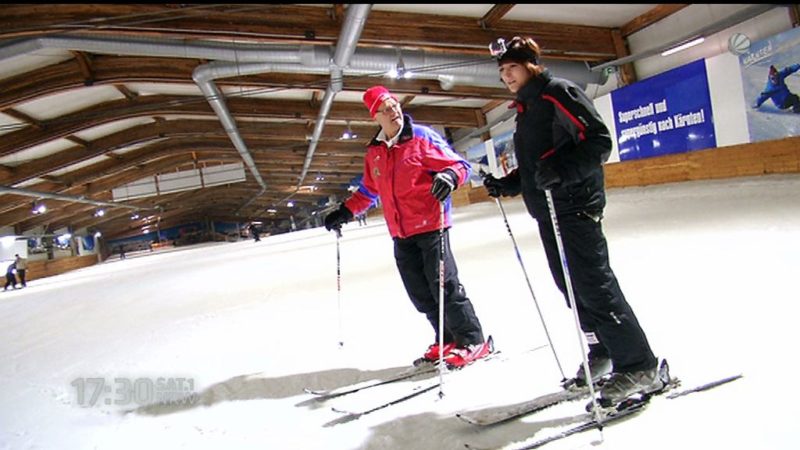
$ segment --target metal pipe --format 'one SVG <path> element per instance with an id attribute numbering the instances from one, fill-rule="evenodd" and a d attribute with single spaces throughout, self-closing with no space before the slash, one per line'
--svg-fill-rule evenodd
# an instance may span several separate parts
<path id="1" fill-rule="evenodd" d="M 45 192 L 35 191 L 25 189 L 6 186 L 0 186 L 0 194 L 6 194 L 19 195 L 38 198 L 44 198 L 78 203 L 91 204 L 96 206 L 128 208 L 134 210 L 145 210 L 158 209 L 134 206 L 121 203 L 115 203 L 92 200 L 79 197 L 65 195 Z"/>
<path id="2" fill-rule="evenodd" d="M 343 82 L 344 68 L 349 65 L 356 50 L 357 43 L 362 32 L 372 5 L 368 4 L 350 4 L 347 9 L 347 13 L 331 64 L 330 71 L 331 81 L 322 101 L 315 126 L 297 185 L 298 191 L 309 169 L 309 168 L 326 120 L 336 94 L 342 90 Z"/>
<path id="3" fill-rule="evenodd" d="M 340 67 L 344 76 L 379 76 L 396 67 L 398 60 L 396 49 L 387 48 L 353 48 L 341 41 L 337 49 L 338 55 L 332 56 L 328 47 L 309 45 L 274 45 L 182 40 L 125 36 L 115 37 L 80 36 L 71 34 L 12 40 L 0 45 L 0 62 L 43 50 L 54 49 L 77 51 L 101 54 L 185 58 L 232 62 L 237 64 L 262 63 L 300 65 L 303 73 L 329 73 L 332 66 Z M 468 85 L 502 88 L 496 65 L 487 53 L 486 57 L 477 57 L 473 54 L 442 54 L 427 52 L 423 50 L 403 50 L 403 58 L 406 68 L 415 72 L 415 78 L 438 80 L 446 90 L 456 85 Z M 543 59 L 543 62 L 555 73 L 580 85 L 588 83 L 602 84 L 604 74 L 589 71 L 584 62 Z M 351 5 L 347 10 L 359 11 L 359 15 L 351 20 L 352 26 L 362 26 L 366 16 L 360 15 L 371 5 Z M 343 34 L 342 39 L 350 39 L 347 34 Z"/>

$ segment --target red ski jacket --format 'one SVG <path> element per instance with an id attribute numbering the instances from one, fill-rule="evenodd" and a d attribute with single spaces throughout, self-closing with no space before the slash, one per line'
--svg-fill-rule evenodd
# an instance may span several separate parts
<path id="1" fill-rule="evenodd" d="M 450 168 L 458 177 L 458 186 L 463 185 L 469 178 L 471 165 L 454 151 L 442 137 L 430 127 L 414 124 L 409 115 L 404 115 L 404 125 L 397 143 L 389 149 L 385 143 L 374 138 L 368 145 L 363 176 L 357 191 L 344 204 L 354 215 L 358 215 L 374 205 L 379 196 L 383 208 L 383 212 L 390 234 L 394 238 L 405 238 L 427 232 L 438 230 L 440 225 L 440 210 L 439 203 L 430 192 L 434 174 Z M 451 200 L 449 196 L 445 203 L 445 228 L 451 225 Z"/>

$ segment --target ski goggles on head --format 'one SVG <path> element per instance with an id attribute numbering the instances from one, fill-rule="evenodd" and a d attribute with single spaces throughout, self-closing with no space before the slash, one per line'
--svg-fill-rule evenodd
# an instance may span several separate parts
<path id="1" fill-rule="evenodd" d="M 500 59 L 507 51 L 506 42 L 504 38 L 499 38 L 489 44 L 489 49 L 491 56 L 496 57 L 494 58 Z"/>
<path id="2" fill-rule="evenodd" d="M 489 44 L 489 49 L 490 53 L 499 63 L 502 61 L 512 61 L 521 62 L 528 61 L 537 64 L 539 63 L 538 56 L 531 50 L 523 39 L 519 37 L 516 37 L 507 42 L 504 38 L 499 38 Z"/>

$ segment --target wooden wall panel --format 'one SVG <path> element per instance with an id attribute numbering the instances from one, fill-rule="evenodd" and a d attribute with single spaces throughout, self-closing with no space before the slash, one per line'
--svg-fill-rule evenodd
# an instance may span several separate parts
<path id="1" fill-rule="evenodd" d="M 616 187 L 637 186 L 694 180 L 715 179 L 785 173 L 800 173 L 800 136 L 784 139 L 716 148 L 654 158 L 608 164 L 604 166 L 606 175 L 606 187 Z"/>
<path id="2" fill-rule="evenodd" d="M 717 179 L 787 173 L 800 173 L 800 137 L 793 137 L 784 139 L 716 148 L 660 157 L 606 164 L 604 168 L 606 177 L 605 182 L 607 188 L 636 186 L 709 179 Z M 458 206 L 492 200 L 483 187 L 475 188 L 465 186 L 458 189 L 454 195 L 454 205 Z"/>

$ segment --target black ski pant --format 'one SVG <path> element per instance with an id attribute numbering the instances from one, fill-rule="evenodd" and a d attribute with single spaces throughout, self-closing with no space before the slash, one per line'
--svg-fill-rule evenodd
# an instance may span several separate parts
<path id="1" fill-rule="evenodd" d="M 26 269 L 17 269 L 17 275 L 22 286 L 22 287 L 26 287 Z"/>
<path id="2" fill-rule="evenodd" d="M 6 282 L 4 286 L 4 290 L 11 286 L 12 288 L 16 288 L 17 281 L 15 276 L 13 272 L 7 272 L 6 275 Z"/>
<path id="3" fill-rule="evenodd" d="M 607 242 L 603 233 L 600 219 L 601 213 L 592 214 L 576 213 L 557 217 L 578 312 L 580 325 L 590 344 L 590 357 L 609 356 L 617 373 L 655 368 L 658 362 L 650 347 L 645 334 L 626 299 L 610 266 Z M 550 216 L 538 220 L 539 231 L 554 280 L 569 304 L 560 257 Z M 592 336 L 597 338 L 593 344 Z"/>
<path id="4" fill-rule="evenodd" d="M 394 238 L 394 252 L 397 266 L 404 285 L 411 301 L 417 310 L 425 315 L 434 329 L 437 343 L 439 336 L 439 284 L 440 236 L 438 231 L 418 234 L 408 238 Z M 458 278 L 456 263 L 451 251 L 449 240 L 449 230 L 445 230 L 444 235 L 444 334 L 443 339 L 444 343 L 454 342 L 458 345 L 471 345 L 485 342 L 480 323 L 476 315 L 472 304 Z"/>
<path id="5" fill-rule="evenodd" d="M 780 107 L 783 109 L 787 109 L 791 107 L 793 113 L 800 113 L 800 97 L 795 94 L 790 94 L 784 101 L 783 105 Z"/>

